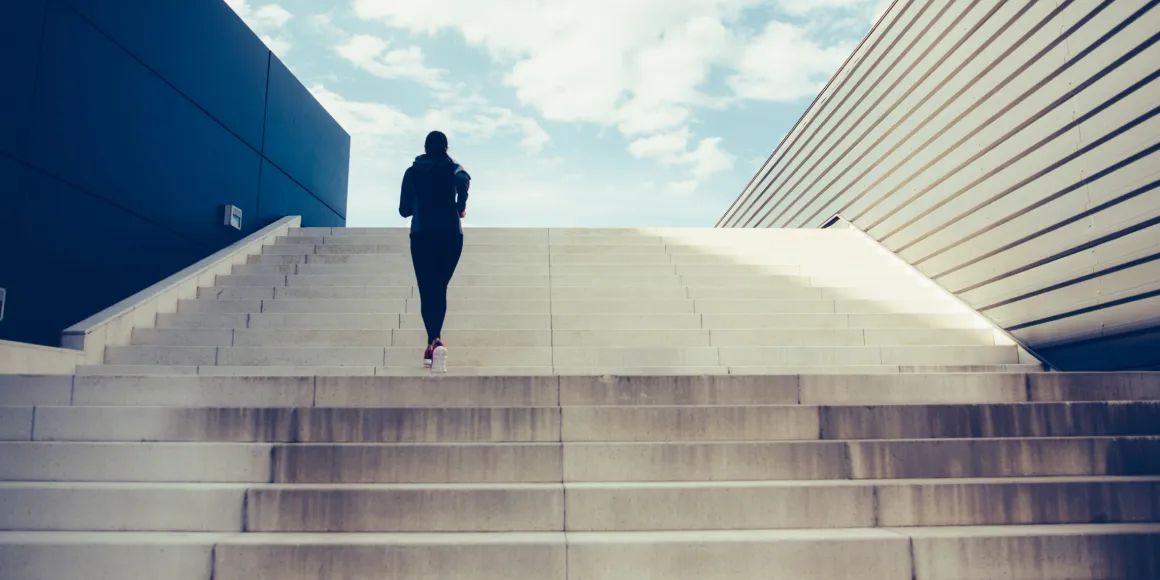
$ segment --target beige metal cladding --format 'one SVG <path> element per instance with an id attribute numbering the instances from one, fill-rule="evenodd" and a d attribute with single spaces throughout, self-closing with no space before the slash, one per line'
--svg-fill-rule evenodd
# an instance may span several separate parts
<path id="1" fill-rule="evenodd" d="M 719 222 L 719 227 L 818 227 L 837 214 L 849 220 L 1064 370 L 1160 367 L 1160 44 L 1160 0 L 898 0 L 834 77 Z"/>

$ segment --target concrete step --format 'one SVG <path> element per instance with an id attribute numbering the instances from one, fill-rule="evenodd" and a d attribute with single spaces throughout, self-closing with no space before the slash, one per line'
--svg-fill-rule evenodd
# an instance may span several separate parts
<path id="1" fill-rule="evenodd" d="M 751 266 L 758 267 L 797 264 L 804 265 L 812 262 L 822 266 L 831 264 L 845 266 L 855 266 L 869 262 L 882 263 L 881 256 L 841 244 L 816 249 L 808 253 L 804 253 L 799 249 L 781 247 L 755 250 L 742 248 L 719 247 L 691 248 L 679 246 L 670 246 L 668 255 L 671 263 L 678 265 L 700 266 Z"/>
<path id="2" fill-rule="evenodd" d="M 849 247 L 862 250 L 859 246 L 851 246 L 848 240 L 825 236 L 806 237 L 798 236 L 769 236 L 731 239 L 719 237 L 699 238 L 668 237 L 656 234 L 638 235 L 612 235 L 604 233 L 575 235 L 571 234 L 550 235 L 546 237 L 519 235 L 482 235 L 466 231 L 464 238 L 464 246 L 509 245 L 541 246 L 598 245 L 618 245 L 631 246 L 652 245 L 744 253 L 755 250 L 752 244 L 761 243 L 761 250 L 771 246 L 788 251 L 814 251 L 833 246 Z M 276 244 L 329 245 L 366 245 L 407 246 L 411 243 L 408 236 L 396 234 L 352 234 L 342 232 L 330 235 L 298 234 L 279 236 L 276 240 Z M 869 253 L 870 246 L 863 250 Z"/>
<path id="3" fill-rule="evenodd" d="M 504 532 L 582 532 L 807 529 L 987 525 L 1082 524 L 1098 519 L 1106 523 L 1154 523 L 1160 520 L 1160 477 L 1062 477 L 1058 478 L 986 478 L 967 480 L 653 483 L 286 485 L 250 484 L 88 483 L 0 483 L 0 526 L 9 531 L 145 531 L 281 533 Z"/>
<path id="4" fill-rule="evenodd" d="M 203 483 L 166 483 L 0 482 L 0 529 L 39 532 L 56 531 L 112 532 L 244 532 L 244 508 L 248 486 L 243 484 Z"/>
<path id="5" fill-rule="evenodd" d="M 671 328 L 662 330 L 656 329 L 643 329 L 639 330 L 621 329 L 571 330 L 554 330 L 551 334 L 551 343 L 555 348 L 564 347 L 641 347 L 646 344 L 655 347 L 711 347 L 710 331 L 706 329 L 683 329 Z"/>
<path id="6" fill-rule="evenodd" d="M 188 375 L 150 376 L 44 376 L 0 375 L 0 402 L 5 405 L 172 406 L 306 407 L 315 404 L 328 407 L 444 406 L 490 406 L 617 405 L 765 405 L 801 403 L 823 405 L 881 405 L 1096 401 L 1160 401 L 1160 373 L 1062 374 L 957 374 L 733 376 L 630 376 L 496 377 L 284 376 L 224 377 Z"/>
<path id="7" fill-rule="evenodd" d="M 96 443 L 76 442 L 0 442 L 0 456 L 6 459 L 0 463 L 0 481 L 89 482 L 200 482 L 208 483 L 269 482 L 270 474 L 272 445 L 257 443 L 139 443 L 103 442 Z"/>
<path id="8" fill-rule="evenodd" d="M 1087 579 L 1125 580 L 1138 577 L 1135 570 L 1160 570 L 1156 547 L 1160 545 L 1160 526 L 1153 524 L 1120 524 L 1112 525 L 963 527 L 932 529 L 869 530 L 860 529 L 760 531 L 568 533 L 568 572 L 571 577 L 605 580 L 727 578 L 749 578 L 754 571 L 777 569 L 785 578 L 867 578 L 933 580 L 956 578 L 1032 578 L 1044 580 Z M 1126 570 L 1124 562 L 1131 562 L 1132 571 Z M 697 558 L 686 558 L 694 550 Z"/>
<path id="9" fill-rule="evenodd" d="M 790 405 L 683 407 L 662 406 L 568 407 L 561 411 L 554 407 L 257 408 L 49 406 L 33 407 L 0 407 L 7 415 L 21 415 L 25 424 L 19 440 L 57 441 L 189 441 L 340 443 L 467 443 L 496 442 L 737 441 L 990 438 L 1006 437 L 1141 436 L 1160 435 L 1160 405 L 1154 402 L 1094 403 L 1033 403 L 977 405 L 908 405 L 885 407 Z"/>
<path id="10" fill-rule="evenodd" d="M 33 429 L 34 441 L 150 441 L 183 442 L 216 441 L 224 442 L 415 443 L 551 442 L 560 440 L 561 422 L 559 409 L 554 407 L 422 408 L 270 408 L 86 407 L 36 407 L 38 426 Z"/>
<path id="11" fill-rule="evenodd" d="M 333 313 L 321 314 L 247 313 L 178 313 L 174 314 L 158 314 L 156 325 L 160 328 L 187 328 L 192 329 L 233 328 L 276 328 L 373 330 L 399 328 L 400 314 Z M 519 320 L 519 315 L 492 317 L 498 321 Z M 545 321 L 549 318 L 543 315 Z"/>
<path id="12" fill-rule="evenodd" d="M 873 345 L 908 346 L 939 345 L 978 346 L 995 344 L 995 332 L 987 329 L 963 329 L 941 330 L 910 329 L 892 330 L 835 328 L 831 329 L 801 328 L 782 329 L 711 329 L 711 345 L 716 346 L 850 346 Z"/>
<path id="13" fill-rule="evenodd" d="M 940 301 L 894 300 L 778 300 L 650 299 L 634 297 L 627 299 L 540 300 L 516 299 L 449 298 L 449 310 L 476 313 L 512 312 L 517 313 L 599 314 L 635 313 L 648 314 L 744 314 L 753 315 L 782 314 L 823 314 L 834 313 L 857 314 L 953 314 L 963 310 L 958 304 Z M 234 299 L 217 298 L 179 301 L 178 313 L 385 313 L 418 312 L 418 299 Z"/>
<path id="14" fill-rule="evenodd" d="M 794 287 L 735 288 L 723 287 L 687 287 L 667 285 L 656 287 L 561 287 L 539 286 L 517 287 L 453 286 L 449 289 L 449 297 L 489 299 L 510 298 L 537 300 L 549 299 L 572 300 L 586 298 L 645 298 L 668 299 L 681 298 L 747 300 L 806 300 L 829 299 L 896 300 L 941 300 L 943 296 L 934 290 L 906 288 L 828 288 Z M 246 286 L 204 287 L 198 289 L 198 299 L 345 299 L 358 298 L 392 299 L 419 297 L 415 285 L 397 286 L 290 286 Z"/>
<path id="15" fill-rule="evenodd" d="M 164 578 L 170 580 L 205 580 L 212 577 L 214 565 L 214 545 L 236 534 L 224 533 L 177 533 L 155 532 L 96 533 L 88 532 L 18 532 L 0 532 L 0 576 L 8 580 L 76 580 L 134 578 Z"/>
<path id="16" fill-rule="evenodd" d="M 866 529 L 663 532 L 489 533 L 347 534 L 274 533 L 228 534 L 17 532 L 0 534 L 0 554 L 5 578 L 13 580 L 117 578 L 163 578 L 177 580 L 247 580 L 307 580 L 321 577 L 320 569 L 330 578 L 396 578 L 407 580 L 462 577 L 468 570 L 473 580 L 550 579 L 581 578 L 597 580 L 748 578 L 754 571 L 776 569 L 786 578 L 889 578 L 931 580 L 946 578 L 1004 578 L 1133 580 L 1155 576 L 1160 569 L 1160 526 L 1153 524 L 1108 524 L 1104 525 L 994 526 L 878 530 Z M 693 549 L 698 558 L 686 558 Z"/>
<path id="17" fill-rule="evenodd" d="M 207 346 L 294 347 L 422 347 L 428 343 L 421 319 L 407 319 L 404 329 L 358 329 L 226 328 L 190 329 L 186 328 L 134 329 L 133 344 L 138 346 L 201 347 Z M 564 346 L 627 347 L 651 344 L 666 347 L 710 346 L 710 331 L 702 329 L 676 330 L 661 332 L 654 330 L 599 330 L 553 331 L 543 328 L 486 330 L 452 328 L 459 320 L 451 319 L 442 336 L 447 344 L 457 347 L 525 347 Z"/>
<path id="18" fill-rule="evenodd" d="M 579 235 L 565 234 L 545 237 L 520 235 L 482 235 L 472 232 L 465 232 L 464 246 L 499 245 L 550 246 L 585 245 L 618 245 L 631 246 L 652 245 L 721 251 L 728 250 L 741 253 L 751 250 L 749 245 L 760 242 L 763 248 L 773 247 L 786 251 L 814 251 L 833 246 L 849 246 L 848 241 L 827 236 L 808 237 L 794 236 L 765 236 L 758 238 L 690 238 L 668 237 L 654 234 L 638 235 L 583 234 Z M 394 246 L 411 244 L 408 236 L 396 234 L 351 234 L 343 232 L 329 235 L 303 234 L 280 236 L 276 239 L 276 244 L 329 245 L 379 245 Z"/>
<path id="19" fill-rule="evenodd" d="M 956 329 L 990 329 L 989 325 L 981 318 L 973 314 L 908 314 L 904 313 L 876 314 L 844 313 L 818 313 L 746 314 L 702 314 L 704 328 L 739 330 L 800 328 L 833 328 L 888 329 L 896 330 L 915 329 L 947 330 Z"/>
<path id="20" fill-rule="evenodd" d="M 270 329 L 285 328 L 318 330 L 329 329 L 360 330 L 376 330 L 401 328 L 408 329 L 423 329 L 423 324 L 420 313 L 386 314 L 342 313 L 180 313 L 158 315 L 158 327 L 165 328 L 260 328 Z M 552 329 L 552 316 L 547 314 L 477 314 L 450 312 L 445 320 L 445 328 L 463 330 Z M 677 319 L 689 328 L 700 328 L 700 315 L 688 315 Z M 646 316 L 636 321 L 644 328 L 665 328 L 665 326 L 652 326 L 653 318 Z M 629 315 L 594 318 L 598 319 L 634 319 Z M 662 316 L 655 319 L 659 325 L 669 318 Z"/>
<path id="21" fill-rule="evenodd" d="M 283 255 L 381 255 L 410 256 L 410 242 L 399 242 L 391 244 L 330 244 L 326 245 L 282 244 L 265 245 L 262 254 Z M 465 245 L 463 254 L 481 253 L 490 254 L 503 253 L 526 254 L 547 254 L 549 250 L 548 246 L 543 244 L 487 244 L 485 245 Z M 659 251 L 663 252 L 663 246 L 658 246 Z"/>
<path id="22" fill-rule="evenodd" d="M 444 326 L 450 333 L 451 329 L 476 331 L 489 330 L 551 330 L 553 317 L 548 313 L 534 314 L 513 313 L 495 314 L 476 314 L 460 312 L 449 312 L 445 320 Z M 424 324 L 420 312 L 409 312 L 401 315 L 400 324 L 402 329 L 411 330 L 424 329 Z"/>
<path id="23" fill-rule="evenodd" d="M 321 377 L 325 376 L 356 377 L 387 376 L 410 377 L 431 376 L 430 369 L 419 365 L 420 350 L 411 348 L 411 357 L 404 366 L 336 365 L 119 365 L 112 364 L 79 366 L 76 374 L 87 376 L 106 376 L 147 375 L 151 376 L 194 375 L 216 377 Z M 446 374 L 451 376 L 476 377 L 514 376 L 518 377 L 533 376 L 553 376 L 555 372 L 552 366 L 514 366 L 493 365 L 489 366 L 452 366 Z"/>
<path id="24" fill-rule="evenodd" d="M 948 373 L 1042 373 L 1046 370 L 1035 364 L 917 365 L 846 365 L 716 366 L 635 366 L 615 365 L 593 366 L 517 366 L 488 364 L 476 366 L 452 365 L 446 374 L 465 377 L 534 376 L 583 376 L 670 377 L 679 376 L 862 375 L 933 374 Z M 149 375 L 153 376 L 192 375 L 231 377 L 289 376 L 396 377 L 416 377 L 430 375 L 429 369 L 418 366 L 418 349 L 412 348 L 411 359 L 389 366 L 347 365 L 212 365 L 117 364 L 83 365 L 78 367 L 77 375 L 99 376 Z"/>
<path id="25" fill-rule="evenodd" d="M 421 329 L 393 330 L 307 329 L 144 329 L 134 329 L 133 344 L 144 346 L 185 346 L 336 347 L 414 346 L 421 347 L 427 344 L 426 332 Z M 538 330 L 447 330 L 442 335 L 448 345 L 472 346 L 535 347 L 556 344 L 581 344 L 575 333 L 560 332 L 560 341 L 554 341 L 552 331 L 542 329 Z M 708 345 L 708 331 L 698 331 L 699 342 Z M 612 345 L 618 337 L 611 335 L 607 342 Z M 674 339 L 673 346 L 683 346 L 678 341 Z M 628 346 L 636 343 L 620 341 Z"/>
<path id="26" fill-rule="evenodd" d="M 687 330 L 702 329 L 702 315 L 689 313 L 681 314 L 645 314 L 622 313 L 618 314 L 554 314 L 551 318 L 551 329 L 558 331 L 591 330 Z"/>
<path id="27" fill-rule="evenodd" d="M 374 265 L 322 264 L 309 263 L 297 265 L 291 274 L 304 275 L 385 275 L 414 277 L 413 267 L 410 263 L 395 265 Z M 465 263 L 457 266 L 455 273 L 456 278 L 491 276 L 545 277 L 550 275 L 550 267 L 546 264 L 479 264 Z"/>
<path id="28" fill-rule="evenodd" d="M 772 299 L 789 300 L 821 299 L 832 300 L 844 299 L 857 300 L 939 300 L 944 298 L 938 291 L 917 288 L 846 288 L 800 287 L 743 287 L 697 286 L 687 288 L 688 297 L 696 299 L 735 300 L 768 300 Z"/>
<path id="29" fill-rule="evenodd" d="M 806 256 L 795 255 L 747 258 L 742 259 L 726 256 L 699 254 L 621 253 L 482 254 L 468 252 L 460 259 L 458 271 L 465 273 L 490 266 L 540 269 L 551 265 L 553 270 L 560 267 L 621 267 L 635 265 L 651 267 L 663 266 L 725 268 L 743 276 L 754 274 L 769 276 L 796 268 L 795 272 L 810 275 L 850 275 L 880 276 L 884 271 L 895 272 L 894 266 L 868 256 L 839 254 Z M 340 273 L 342 267 L 357 271 L 412 271 L 413 265 L 409 254 L 322 254 L 271 254 L 252 255 L 244 265 L 236 266 L 234 273 L 306 273 L 317 268 L 316 273 L 324 273 L 328 267 Z M 899 271 L 896 275 L 905 275 L 906 271 Z"/>
<path id="30" fill-rule="evenodd" d="M 390 255 L 357 254 L 337 255 L 303 254 L 262 254 L 250 255 L 247 259 L 247 264 L 260 265 L 295 264 L 337 264 L 390 266 L 405 268 L 413 268 L 410 254 Z M 548 253 L 534 254 L 484 253 L 469 250 L 461 257 L 460 264 L 464 266 L 497 265 L 546 265 L 550 263 L 550 258 Z"/>
<path id="31" fill-rule="evenodd" d="M 275 483 L 548 483 L 560 481 L 561 468 L 566 482 L 749 481 L 790 480 L 960 478 L 993 477 L 1135 475 L 1160 475 L 1160 468 L 1149 456 L 1160 450 L 1160 437 L 1073 437 L 1065 438 L 986 439 L 937 439 L 858 441 L 693 442 L 567 443 L 562 447 L 557 443 L 391 444 L 275 444 L 273 458 Z"/>
<path id="32" fill-rule="evenodd" d="M 508 253 L 521 254 L 665 254 L 667 249 L 665 245 L 658 243 L 637 244 L 609 243 L 569 243 L 559 245 L 525 244 L 489 244 L 465 245 L 463 255 L 467 256 L 475 253 L 488 254 Z M 275 255 L 389 255 L 409 257 L 410 247 L 408 242 L 391 244 L 331 244 L 319 245 L 297 244 L 278 244 L 263 246 L 263 254 Z"/>
<path id="33" fill-rule="evenodd" d="M 572 532 L 802 529 L 985 525 L 1080 524 L 1099 519 L 1107 523 L 1154 523 L 1160 520 L 1160 478 L 1003 478 L 968 480 L 913 480 L 874 482 L 819 481 L 811 482 L 606 483 L 590 484 L 453 485 L 261 486 L 247 492 L 247 532 L 465 532 L 564 531 Z M 980 509 L 965 510 L 962 502 Z"/>
<path id="34" fill-rule="evenodd" d="M 352 244 L 356 245 L 375 244 L 387 245 L 410 244 L 409 234 L 401 234 L 397 233 L 376 235 L 368 234 L 350 234 L 343 231 L 336 234 L 325 235 L 309 234 L 295 234 L 284 236 L 278 236 L 275 240 L 275 244 L 344 245 Z M 514 233 L 510 234 L 483 234 L 471 231 L 471 235 L 464 236 L 464 246 L 495 245 L 530 245 L 547 246 L 549 242 L 548 236 L 539 234 L 531 235 Z"/>
<path id="35" fill-rule="evenodd" d="M 413 272 L 384 272 L 361 274 L 339 274 L 335 273 L 292 275 L 287 277 L 286 285 L 291 287 L 316 286 L 416 286 L 416 281 Z M 454 287 L 528 287 L 549 286 L 548 275 L 513 275 L 457 273 L 450 283 Z M 269 285 L 267 280 L 260 279 L 254 280 L 244 279 L 233 285 Z M 218 284 L 224 286 L 223 281 L 230 277 L 219 277 Z"/>
<path id="36" fill-rule="evenodd" d="M 660 263 L 661 254 L 655 264 L 626 264 L 616 256 L 607 257 L 605 264 L 574 264 L 560 265 L 533 264 L 513 265 L 463 262 L 456 268 L 456 278 L 472 276 L 550 276 L 554 278 L 595 277 L 605 278 L 681 276 L 692 282 L 703 285 L 710 284 L 712 280 L 724 278 L 752 287 L 787 285 L 801 287 L 870 288 L 902 288 L 925 289 L 938 292 L 937 286 L 925 285 L 904 273 L 884 275 L 882 266 L 828 264 L 824 266 L 812 263 L 770 266 L 685 266 Z M 234 266 L 231 276 L 337 275 L 358 276 L 391 276 L 414 279 L 412 264 L 400 260 L 379 263 L 315 263 L 245 264 Z"/>
<path id="37" fill-rule="evenodd" d="M 835 313 L 924 314 L 947 314 L 964 313 L 964 307 L 955 302 L 940 300 L 776 300 L 741 300 L 697 299 L 695 311 L 704 314 L 749 314 L 753 315 L 776 314 Z"/>
<path id="38" fill-rule="evenodd" d="M 318 314 L 325 313 L 348 314 L 398 314 L 406 312 L 420 313 L 421 305 L 419 299 L 274 299 L 258 300 L 201 299 L 179 301 L 178 313 L 247 313 Z M 664 308 L 669 308 L 675 313 L 691 313 L 693 309 L 693 300 L 681 299 L 663 301 L 638 299 L 627 300 L 581 301 L 556 300 L 448 298 L 448 309 L 455 312 L 480 313 L 546 314 L 554 310 L 565 313 L 588 309 L 607 309 L 602 313 L 613 313 L 636 306 L 652 304 L 651 308 L 665 312 Z"/>
<path id="39" fill-rule="evenodd" d="M 109 365 L 169 365 L 274 366 L 419 366 L 421 349 L 400 347 L 200 347 L 131 346 L 127 347 L 107 347 L 105 361 Z M 482 366 L 505 367 L 517 366 L 552 367 L 553 348 L 549 346 L 537 347 L 455 347 L 451 364 L 458 366 Z"/>
<path id="40" fill-rule="evenodd" d="M 455 346 L 450 344 L 452 366 L 607 367 L 706 367 L 721 366 L 736 367 L 910 365 L 918 366 L 1015 364 L 1019 362 L 1017 347 L 997 345 L 987 346 L 740 346 L 736 347 L 558 346 L 543 343 L 531 347 Z M 107 347 L 104 362 L 110 365 L 336 366 L 410 366 L 414 363 L 416 347 L 371 346 L 139 346 Z M 414 344 L 421 347 L 425 340 Z"/>
<path id="41" fill-rule="evenodd" d="M 718 347 L 721 365 L 733 367 L 822 366 L 860 365 L 911 365 L 1012 364 L 1018 362 L 1018 352 L 1015 346 L 779 346 L 748 346 L 744 347 Z"/>

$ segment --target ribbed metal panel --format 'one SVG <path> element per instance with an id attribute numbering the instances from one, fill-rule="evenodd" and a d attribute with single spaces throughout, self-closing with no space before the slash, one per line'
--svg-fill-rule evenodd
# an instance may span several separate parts
<path id="1" fill-rule="evenodd" d="M 1160 366 L 1160 43 L 1160 0 L 897 0 L 719 221 L 719 227 L 819 227 L 837 214 L 849 220 L 1062 369 L 1118 369 Z"/>

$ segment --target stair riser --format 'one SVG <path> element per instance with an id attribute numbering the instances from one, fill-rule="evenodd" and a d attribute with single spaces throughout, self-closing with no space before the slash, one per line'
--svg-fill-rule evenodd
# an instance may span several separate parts
<path id="1" fill-rule="evenodd" d="M 831 314 L 863 315 L 868 314 L 893 315 L 902 320 L 919 316 L 953 314 L 961 310 L 956 304 L 938 301 L 810 300 L 762 300 L 626 299 L 562 300 L 448 298 L 449 312 L 460 314 L 524 314 L 545 313 L 589 315 L 668 314 L 739 315 L 753 317 L 772 315 Z M 413 299 L 217 299 L 181 300 L 177 312 L 186 314 L 267 313 L 328 313 L 375 314 L 420 313 L 421 300 Z M 890 328 L 906 327 L 905 323 L 893 323 Z"/>
<path id="2" fill-rule="evenodd" d="M 21 568 L 3 571 L 11 580 L 118 578 L 166 578 L 172 580 L 203 580 L 212 574 L 215 580 L 315 580 L 323 569 L 327 578 L 418 578 L 416 570 L 428 578 L 452 578 L 469 569 L 474 580 L 548 579 L 637 580 L 648 578 L 687 580 L 720 577 L 724 572 L 741 579 L 748 571 L 775 569 L 789 578 L 865 578 L 935 580 L 950 578 L 1005 578 L 1135 580 L 1160 572 L 1160 533 L 1053 534 L 916 537 L 912 548 L 906 535 L 873 531 L 835 534 L 788 533 L 780 538 L 765 534 L 749 538 L 682 537 L 655 535 L 638 539 L 614 535 L 570 534 L 566 550 L 563 534 L 494 540 L 484 537 L 451 541 L 348 541 L 325 544 L 303 543 L 294 539 L 249 541 L 216 535 L 182 541 L 102 544 L 60 540 L 33 541 L 13 538 L 0 545 L 0 562 L 21 562 Z M 994 554 L 1011 555 L 1000 561 Z"/>
<path id="3" fill-rule="evenodd" d="M 258 532 L 563 532 L 565 515 L 563 488 L 557 485 L 534 488 L 496 488 L 462 490 L 439 488 L 369 491 L 256 490 L 249 493 L 247 500 L 247 531 Z"/>
<path id="4" fill-rule="evenodd" d="M 826 288 L 792 287 L 748 288 L 663 286 L 657 287 L 592 288 L 535 286 L 523 287 L 472 287 L 454 286 L 449 288 L 448 297 L 454 299 L 514 299 L 527 300 L 642 299 L 674 300 L 679 299 L 750 300 L 893 300 L 901 299 L 924 300 L 936 300 L 941 296 L 934 291 L 906 288 Z M 367 287 L 234 286 L 230 287 L 204 287 L 198 289 L 198 299 L 320 299 L 406 299 L 420 297 L 417 288 L 412 285 L 399 286 Z"/>
<path id="5" fill-rule="evenodd" d="M 562 532 L 614 532 L 635 531 L 815 529 L 971 525 L 1081 524 L 1097 519 L 1109 523 L 1160 522 L 1160 484 L 1154 481 L 1006 483 L 1002 483 L 850 484 L 811 486 L 788 484 L 657 485 L 652 487 L 579 484 L 564 487 L 550 484 L 513 486 L 423 486 L 370 489 L 259 487 L 177 484 L 151 488 L 113 484 L 75 486 L 28 484 L 0 485 L 0 513 L 0 528 L 27 531 L 147 531 L 299 533 L 303 532 L 378 533 L 409 532 Z"/>
<path id="6" fill-rule="evenodd" d="M 0 481 L 119 482 L 151 482 L 262 483 L 271 480 L 271 446 L 264 444 L 192 444 L 170 443 L 157 444 L 137 443 L 41 443 L 0 443 L 0 455 L 6 458 L 0 465 Z"/>
<path id="7" fill-rule="evenodd" d="M 1093 475 L 1156 475 L 1157 468 L 1146 456 L 1160 449 L 1157 439 L 1069 439 L 819 442 L 622 444 L 568 444 L 563 456 L 564 481 L 746 481 L 844 479 L 887 479 Z M 274 458 L 277 483 L 349 483 L 514 482 L 545 483 L 559 480 L 559 445 L 542 444 L 538 446 L 502 446 L 278 447 Z M 528 456 L 534 452 L 543 455 L 533 459 Z"/>
<path id="8" fill-rule="evenodd" d="M 552 407 L 420 408 L 258 408 L 38 407 L 34 415 L 31 407 L 9 407 L 1 409 L 21 431 L 5 434 L 9 440 L 67 441 L 216 441 L 239 442 L 417 442 L 443 443 L 498 442 L 707 441 L 852 440 L 1019 437 L 1130 436 L 1160 435 L 1160 404 L 1145 402 L 1126 404 L 1091 403 L 954 406 L 822 407 L 799 405 L 735 407 L 569 407 L 561 410 Z"/>
<path id="9" fill-rule="evenodd" d="M 609 347 L 587 346 L 482 347 L 466 346 L 454 350 L 454 364 L 460 367 L 607 367 L 618 368 L 651 367 L 706 367 L 920 365 L 980 364 L 991 365 L 1018 363 L 1018 352 L 1014 346 L 949 346 L 945 347 L 887 346 L 819 347 L 801 346 L 769 347 Z M 150 346 L 108 347 L 105 362 L 111 365 L 202 365 L 247 366 L 363 366 L 409 367 L 418 364 L 414 347 L 425 345 L 425 341 L 412 343 L 413 347 L 358 347 L 354 346 L 280 347 L 186 347 Z"/>
<path id="10" fill-rule="evenodd" d="M 898 441 L 824 442 L 723 444 L 573 444 L 568 448 L 565 475 L 566 481 L 680 481 L 814 479 L 884 479 L 1139 474 L 1159 469 L 1142 457 L 1145 452 L 1156 452 L 1157 440 L 1149 440 L 1121 444 L 1112 439 L 1076 439 Z"/>
<path id="11" fill-rule="evenodd" d="M 74 382 L 70 376 L 0 376 L 0 401 L 5 405 L 166 406 L 308 407 L 314 404 L 327 407 L 454 406 L 468 407 L 553 406 L 560 400 L 567 406 L 598 405 L 777 405 L 801 403 L 827 405 L 880 405 L 1000 403 L 1031 401 L 1160 400 L 1160 380 L 1155 376 L 1127 373 L 1111 375 L 999 374 L 972 374 L 934 375 L 911 374 L 893 375 L 784 376 L 560 377 L 405 378 L 401 377 L 247 377 L 169 376 L 162 381 L 146 376 L 78 376 Z M 269 374 L 270 368 L 257 370 Z"/>
<path id="12" fill-rule="evenodd" d="M 550 539 L 534 539 L 526 543 L 496 543 L 484 541 L 479 544 L 420 545 L 320 545 L 316 544 L 272 546 L 220 545 L 214 552 L 214 580 L 314 580 L 321 578 L 395 578 L 407 580 L 457 578 L 469 577 L 474 580 L 564 580 L 568 578 L 565 543 L 561 534 Z"/>

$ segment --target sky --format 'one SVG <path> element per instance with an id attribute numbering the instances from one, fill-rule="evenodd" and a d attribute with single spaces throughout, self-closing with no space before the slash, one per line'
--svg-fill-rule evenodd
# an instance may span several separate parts
<path id="1" fill-rule="evenodd" d="M 226 0 L 351 136 L 348 227 L 406 225 L 397 212 L 400 180 L 432 129 L 448 134 L 451 156 L 473 176 L 466 224 L 482 226 L 547 227 L 712 227 L 889 4 L 888 0 L 278 0 Z"/>

